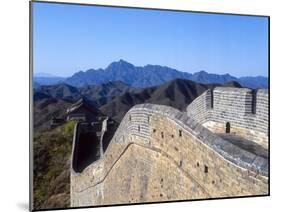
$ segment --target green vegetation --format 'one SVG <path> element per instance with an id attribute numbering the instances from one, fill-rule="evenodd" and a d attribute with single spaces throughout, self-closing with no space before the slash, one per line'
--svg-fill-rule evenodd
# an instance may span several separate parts
<path id="1" fill-rule="evenodd" d="M 74 129 L 76 122 L 72 121 L 66 123 L 63 125 L 51 130 L 44 132 L 35 132 L 34 135 L 34 204 L 34 208 L 37 209 L 49 208 L 64 207 L 69 207 L 70 191 L 70 159 L 72 146 L 72 142 Z"/>
<path id="2" fill-rule="evenodd" d="M 76 123 L 76 121 L 70 121 L 65 124 L 64 125 L 64 133 L 71 136 L 73 135 L 74 128 Z"/>

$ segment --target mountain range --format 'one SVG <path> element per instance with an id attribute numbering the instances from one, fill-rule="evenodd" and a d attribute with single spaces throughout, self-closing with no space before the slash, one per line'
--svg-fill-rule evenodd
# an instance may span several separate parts
<path id="1" fill-rule="evenodd" d="M 65 78 L 53 76 L 34 76 L 34 82 L 38 88 L 38 85 L 50 85 L 58 83 L 65 83 L 77 87 L 81 87 L 94 85 L 98 85 L 109 82 L 120 81 L 132 87 L 139 88 L 144 88 L 154 86 L 156 86 L 175 79 L 186 79 L 205 84 L 217 83 L 222 84 L 232 81 L 236 81 L 244 87 L 255 88 L 268 88 L 268 78 L 260 76 L 254 77 L 249 77 L 249 76 L 237 78 L 228 74 L 218 75 L 220 74 L 212 74 L 205 71 L 200 71 L 193 74 L 179 71 L 175 69 L 164 66 L 156 65 L 136 66 L 123 60 L 121 60 L 112 63 L 104 69 L 90 69 L 86 71 L 81 71 L 77 72 L 70 77 Z"/>
<path id="2" fill-rule="evenodd" d="M 41 86 L 34 91 L 34 127 L 43 129 L 48 127 L 53 116 L 57 117 L 64 118 L 67 107 L 82 98 L 87 99 L 92 106 L 98 109 L 104 114 L 112 118 L 119 123 L 130 108 L 137 104 L 148 103 L 158 104 L 171 106 L 180 110 L 184 111 L 186 108 L 192 101 L 206 90 L 217 86 L 238 87 L 242 86 L 236 82 L 229 82 L 225 84 L 202 84 L 190 80 L 180 79 L 176 79 L 159 85 L 146 88 L 134 88 L 120 81 L 104 83 L 100 85 L 95 85 L 80 87 L 76 87 L 63 83 L 53 85 Z"/>

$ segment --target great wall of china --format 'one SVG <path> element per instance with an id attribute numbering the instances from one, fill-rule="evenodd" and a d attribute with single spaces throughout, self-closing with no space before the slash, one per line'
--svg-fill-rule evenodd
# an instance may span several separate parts
<path id="1" fill-rule="evenodd" d="M 79 172 L 73 167 L 76 162 L 74 157 L 77 146 L 77 139 L 74 135 L 74 140 L 71 173 L 71 207 L 85 206 L 151 202 L 181 200 L 257 195 L 268 195 L 268 90 L 260 90 L 256 92 L 249 89 L 227 88 L 216 88 L 212 90 L 208 90 L 192 102 L 185 113 L 171 107 L 149 104 L 136 105 L 126 114 L 103 155 Z"/>

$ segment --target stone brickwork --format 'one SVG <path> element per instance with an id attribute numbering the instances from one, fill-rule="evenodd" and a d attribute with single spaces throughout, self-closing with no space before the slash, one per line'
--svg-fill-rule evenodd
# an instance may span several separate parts
<path id="1" fill-rule="evenodd" d="M 170 107 L 150 104 L 137 105 L 126 114 L 102 158 L 88 166 L 82 173 L 76 173 L 72 168 L 71 173 L 71 207 L 130 203 L 180 200 L 255 195 L 268 195 L 268 160 L 238 147 L 218 136 L 202 126 L 203 117 L 199 123 L 201 114 L 208 110 L 212 105 L 202 104 L 207 102 L 211 91 L 207 91 L 194 102 L 202 106 L 196 108 L 201 111 L 195 119 L 190 118 L 187 114 Z M 263 110 L 264 106 L 256 109 Z"/>
<path id="2" fill-rule="evenodd" d="M 241 88 L 226 88 L 216 87 L 213 91 L 209 90 L 205 92 L 191 103 L 187 108 L 187 115 L 194 119 L 215 133 L 225 133 L 226 129 L 226 123 L 229 122 L 230 126 L 230 133 L 239 135 L 247 139 L 255 142 L 267 148 L 268 144 L 268 89 L 259 89 L 255 94 L 251 89 Z M 210 107 L 211 103 L 210 93 L 213 92 L 213 107 Z"/>

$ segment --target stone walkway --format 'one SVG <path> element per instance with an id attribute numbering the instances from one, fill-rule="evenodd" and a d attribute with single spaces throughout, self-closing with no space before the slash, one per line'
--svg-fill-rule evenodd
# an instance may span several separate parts
<path id="1" fill-rule="evenodd" d="M 239 147 L 244 150 L 266 159 L 268 159 L 268 149 L 266 149 L 260 145 L 254 142 L 241 137 L 236 135 L 230 134 L 217 134 L 217 135 L 233 144 L 234 145 Z"/>

